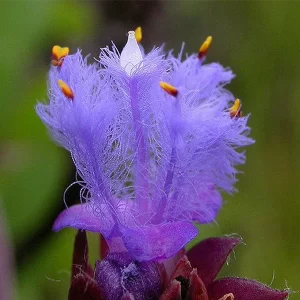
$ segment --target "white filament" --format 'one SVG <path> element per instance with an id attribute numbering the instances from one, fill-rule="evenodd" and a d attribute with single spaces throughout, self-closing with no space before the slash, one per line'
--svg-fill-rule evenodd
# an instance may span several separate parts
<path id="1" fill-rule="evenodd" d="M 128 40 L 126 44 L 121 53 L 120 60 L 121 67 L 123 67 L 125 71 L 128 75 L 131 75 L 133 70 L 142 60 L 142 54 L 139 47 L 135 37 L 135 32 L 133 31 L 129 31 L 128 34 Z"/>

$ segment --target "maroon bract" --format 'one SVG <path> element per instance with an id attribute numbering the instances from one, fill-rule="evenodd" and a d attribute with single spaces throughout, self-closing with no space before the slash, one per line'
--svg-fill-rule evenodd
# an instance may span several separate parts
<path id="1" fill-rule="evenodd" d="M 234 277 L 228 277 L 216 280 L 215 279 L 234 247 L 242 242 L 241 238 L 233 237 L 208 238 L 199 243 L 183 256 L 181 252 L 177 257 L 177 261 L 171 259 L 161 262 L 149 262 L 141 263 L 137 261 L 133 263 L 127 252 L 108 254 L 101 262 L 97 262 L 94 273 L 88 262 L 88 246 L 85 231 L 79 231 L 76 237 L 73 257 L 72 278 L 69 294 L 69 300 L 100 300 L 105 299 L 138 300 L 149 299 L 172 300 L 284 300 L 289 295 L 288 291 L 276 290 L 254 280 Z M 174 263 L 172 273 L 167 275 L 167 270 L 171 268 L 170 263 Z"/>
<path id="2" fill-rule="evenodd" d="M 100 300 L 105 299 L 103 294 L 94 278 L 94 272 L 92 268 L 88 262 L 88 245 L 87 241 L 86 232 L 80 230 L 77 234 L 75 239 L 73 256 L 72 267 L 71 285 L 69 291 L 68 299 L 73 300 Z"/>

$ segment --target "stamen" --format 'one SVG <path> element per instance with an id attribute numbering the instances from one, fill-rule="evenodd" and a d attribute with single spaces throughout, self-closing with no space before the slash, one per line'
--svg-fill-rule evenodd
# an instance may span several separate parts
<path id="1" fill-rule="evenodd" d="M 142 54 L 136 40 L 134 31 L 129 31 L 128 34 L 128 40 L 126 44 L 121 53 L 120 60 L 121 67 L 123 67 L 125 71 L 128 75 L 131 75 L 132 71 L 136 65 L 137 65 L 143 60 L 142 55 Z"/>
<path id="2" fill-rule="evenodd" d="M 242 106 L 240 100 L 238 99 L 236 99 L 232 107 L 231 106 L 229 110 L 230 112 L 230 116 L 231 118 L 236 117 L 240 117 L 242 116 L 241 109 Z"/>
<path id="3" fill-rule="evenodd" d="M 140 26 L 136 28 L 135 31 L 135 35 L 137 43 L 141 43 L 142 39 L 142 29 Z"/>
<path id="4" fill-rule="evenodd" d="M 227 293 L 229 294 L 226 294 L 221 298 L 218 300 L 234 300 L 234 295 L 231 293 Z"/>
<path id="5" fill-rule="evenodd" d="M 204 42 L 202 44 L 199 49 L 198 57 L 199 59 L 203 58 L 206 54 L 212 42 L 212 36 L 208 36 Z"/>
<path id="6" fill-rule="evenodd" d="M 69 48 L 67 47 L 61 47 L 57 45 L 54 45 L 52 49 L 52 65 L 57 66 L 61 66 L 63 62 L 64 57 L 68 55 L 69 53 Z"/>
<path id="7" fill-rule="evenodd" d="M 59 79 L 58 82 L 58 84 L 61 89 L 61 90 L 66 97 L 72 100 L 73 100 L 73 96 L 74 96 L 72 91 L 70 87 L 62 80 Z"/>
<path id="8" fill-rule="evenodd" d="M 161 81 L 160 84 L 161 88 L 166 92 L 171 95 L 175 97 L 178 95 L 178 90 L 173 86 L 165 82 Z"/>

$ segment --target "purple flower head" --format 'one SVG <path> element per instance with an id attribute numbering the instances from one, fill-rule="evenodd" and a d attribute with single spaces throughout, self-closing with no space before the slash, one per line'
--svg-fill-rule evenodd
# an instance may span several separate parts
<path id="1" fill-rule="evenodd" d="M 216 63 L 202 64 L 211 39 L 206 40 L 198 53 L 182 59 L 182 52 L 177 58 L 171 53 L 165 55 L 160 47 L 145 55 L 136 40 L 134 32 L 129 32 L 127 43 L 120 55 L 115 45 L 101 49 L 99 61 L 89 65 L 80 52 L 69 55 L 66 48 L 54 47 L 52 64 L 49 76 L 49 104 L 37 104 L 36 111 L 51 132 L 54 140 L 70 152 L 78 173 L 82 179 L 81 204 L 66 209 L 55 221 L 54 230 L 70 227 L 102 233 L 108 243 L 112 252 L 128 251 L 133 258 L 139 261 L 148 261 L 171 257 L 198 234 L 193 222 L 204 223 L 213 222 L 221 206 L 220 191 L 233 192 L 237 174 L 236 165 L 244 163 L 245 157 L 243 152 L 237 152 L 238 148 L 251 144 L 252 140 L 248 136 L 247 118 L 240 115 L 240 102 L 224 87 L 234 76 L 230 70 Z"/>

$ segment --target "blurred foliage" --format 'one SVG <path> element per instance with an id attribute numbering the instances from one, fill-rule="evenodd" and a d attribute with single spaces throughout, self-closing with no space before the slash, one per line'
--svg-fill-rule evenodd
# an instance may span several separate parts
<path id="1" fill-rule="evenodd" d="M 53 44 L 70 45 L 72 49 L 83 48 L 85 53 L 97 53 L 97 48 L 105 46 L 99 42 L 121 37 L 129 29 L 121 26 L 145 25 L 144 38 L 146 45 L 166 43 L 166 49 L 179 49 L 182 41 L 186 41 L 186 50 L 190 53 L 197 50 L 202 40 L 208 35 L 213 35 L 214 39 L 207 61 L 218 61 L 231 67 L 238 76 L 228 88 L 243 101 L 243 114 L 251 113 L 250 123 L 256 144 L 247 150 L 247 164 L 241 167 L 240 181 L 237 186 L 240 192 L 233 197 L 225 196 L 225 204 L 215 224 L 200 227 L 200 238 L 236 232 L 242 236 L 247 245 L 236 249 L 236 259 L 223 269 L 223 273 L 254 278 L 278 288 L 290 287 L 294 290 L 299 290 L 300 243 L 297 237 L 300 206 L 299 165 L 300 130 L 299 121 L 300 112 L 299 57 L 300 51 L 299 24 L 300 1 L 165 1 L 147 24 L 133 24 L 129 19 L 118 25 L 115 17 L 111 23 L 97 2 L 69 1 L 0 1 L 0 69 L 1 137 L 0 176 L 1 186 L 0 197 L 3 202 L 16 251 L 47 224 L 52 222 L 53 214 L 62 203 L 62 194 L 67 185 L 72 162 L 66 153 L 51 142 L 44 127 L 35 114 L 34 107 L 37 100 L 46 99 L 46 73 L 49 65 L 50 51 Z M 49 226 L 47 238 L 36 244 L 28 246 L 26 258 L 17 265 L 18 277 L 17 299 L 66 299 L 69 280 L 74 231 L 70 229 L 51 235 Z M 89 234 L 92 252 L 91 262 L 97 258 L 97 236 Z M 101 33 L 104 37 L 97 37 Z"/>

